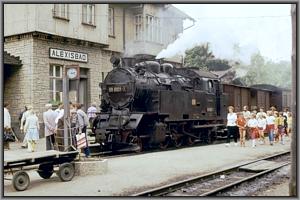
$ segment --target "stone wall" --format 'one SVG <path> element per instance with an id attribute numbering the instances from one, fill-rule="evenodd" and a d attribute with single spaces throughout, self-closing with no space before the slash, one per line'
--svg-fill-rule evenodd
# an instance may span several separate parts
<path id="1" fill-rule="evenodd" d="M 111 51 L 105 50 L 99 47 L 79 44 L 56 42 L 45 39 L 32 37 L 29 33 L 26 37 L 20 39 L 16 38 L 7 38 L 4 44 L 4 50 L 15 56 L 20 56 L 23 65 L 13 74 L 6 80 L 4 88 L 4 101 L 11 104 L 10 112 L 14 126 L 17 126 L 19 113 L 21 112 L 25 105 L 32 105 L 37 113 L 41 124 L 43 123 L 42 114 L 45 110 L 44 105 L 50 102 L 50 83 L 49 72 L 50 64 L 69 65 L 75 64 L 82 68 L 88 68 L 87 101 L 88 105 L 95 101 L 99 106 L 100 102 L 99 96 L 100 92 L 99 84 L 102 80 L 102 71 L 106 75 L 112 68 L 110 61 Z M 49 58 L 49 48 L 54 48 L 72 51 L 82 52 L 88 54 L 88 63 L 83 63 Z M 41 130 L 41 136 L 43 136 L 43 130 Z"/>

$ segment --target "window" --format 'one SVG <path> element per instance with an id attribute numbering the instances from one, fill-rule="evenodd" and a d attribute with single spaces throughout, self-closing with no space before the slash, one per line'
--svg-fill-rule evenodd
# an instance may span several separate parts
<path id="1" fill-rule="evenodd" d="M 82 23 L 91 25 L 95 26 L 95 5 L 93 4 L 83 4 L 82 7 Z"/>
<path id="2" fill-rule="evenodd" d="M 50 96 L 51 100 L 56 101 L 62 101 L 62 96 L 63 92 L 62 81 L 63 67 L 59 65 L 50 65 L 49 76 L 50 74 Z"/>
<path id="3" fill-rule="evenodd" d="M 142 15 L 136 15 L 135 18 L 135 40 L 145 40 L 150 42 L 154 42 L 161 43 L 162 41 L 162 36 L 161 29 L 160 20 L 159 18 L 154 16 L 148 15 L 145 16 L 145 19 L 143 19 Z M 143 25 L 145 22 L 145 29 L 143 34 Z"/>
<path id="4" fill-rule="evenodd" d="M 213 91 L 214 93 L 213 84 L 213 83 L 210 79 L 208 82 L 208 92 L 212 93 Z"/>
<path id="5" fill-rule="evenodd" d="M 147 41 L 161 43 L 161 36 L 160 21 L 158 17 L 155 17 L 150 15 L 146 15 L 146 32 L 145 30 L 146 35 L 145 38 Z"/>
<path id="6" fill-rule="evenodd" d="M 69 4 L 54 4 L 54 7 L 53 16 L 58 18 L 65 19 L 69 19 Z"/>
<path id="7" fill-rule="evenodd" d="M 134 20 L 135 26 L 135 40 L 142 40 L 142 15 L 136 15 L 135 18 L 135 22 Z"/>
<path id="8" fill-rule="evenodd" d="M 114 8 L 109 8 L 109 15 L 108 19 L 109 21 L 108 20 L 109 30 L 109 35 L 113 36 L 115 35 L 114 24 Z"/>

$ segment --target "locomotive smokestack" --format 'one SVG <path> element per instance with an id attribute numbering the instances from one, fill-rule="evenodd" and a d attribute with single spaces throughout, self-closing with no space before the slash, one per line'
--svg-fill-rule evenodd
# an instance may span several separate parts
<path id="1" fill-rule="evenodd" d="M 113 65 L 113 67 L 120 67 L 120 62 L 121 64 L 120 59 L 120 58 L 113 55 L 110 59 L 110 61 Z"/>

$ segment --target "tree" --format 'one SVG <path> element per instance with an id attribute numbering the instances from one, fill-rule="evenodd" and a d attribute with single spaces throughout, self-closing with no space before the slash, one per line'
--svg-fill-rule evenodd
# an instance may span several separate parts
<path id="1" fill-rule="evenodd" d="M 185 60 L 185 65 L 189 67 L 194 67 L 202 69 L 204 69 L 212 71 L 218 71 L 227 70 L 231 68 L 228 61 L 227 60 L 215 58 L 215 57 L 209 47 L 209 43 L 204 43 L 206 44 L 198 45 L 190 49 L 186 50 L 185 55 L 186 53 Z"/>
<path id="2" fill-rule="evenodd" d="M 220 71 L 227 70 L 231 68 L 231 66 L 230 66 L 228 61 L 224 59 L 211 59 L 213 60 L 208 60 L 206 63 L 206 65 L 209 71 Z"/>
<path id="3" fill-rule="evenodd" d="M 266 60 L 259 52 L 255 53 L 251 56 L 251 61 L 250 65 L 245 65 L 239 66 L 244 69 L 248 68 L 248 70 L 247 74 L 241 79 L 247 84 L 245 85 L 250 86 L 256 84 L 271 84 L 280 87 L 284 87 L 289 88 L 291 85 L 291 63 L 286 61 L 276 62 L 275 62 L 271 60 L 267 60 Z"/>
<path id="4" fill-rule="evenodd" d="M 209 50 L 209 43 L 205 43 L 207 44 L 198 45 L 192 48 L 185 51 L 185 64 L 189 67 L 206 68 L 206 62 L 211 59 L 214 58 L 213 52 Z"/>

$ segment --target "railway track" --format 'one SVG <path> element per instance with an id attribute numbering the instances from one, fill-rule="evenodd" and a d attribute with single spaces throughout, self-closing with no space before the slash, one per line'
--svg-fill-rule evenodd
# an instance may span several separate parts
<path id="1" fill-rule="evenodd" d="M 262 176 L 272 172 L 285 166 L 290 164 L 289 160 L 290 150 L 285 152 L 266 157 L 242 164 L 223 170 L 191 178 L 173 183 L 164 186 L 133 194 L 132 196 L 215 196 L 220 193 L 228 190 L 232 188 L 236 187 L 242 183 L 254 180 Z M 256 168 L 262 163 L 267 164 L 269 163 L 270 167 L 263 169 Z"/>

